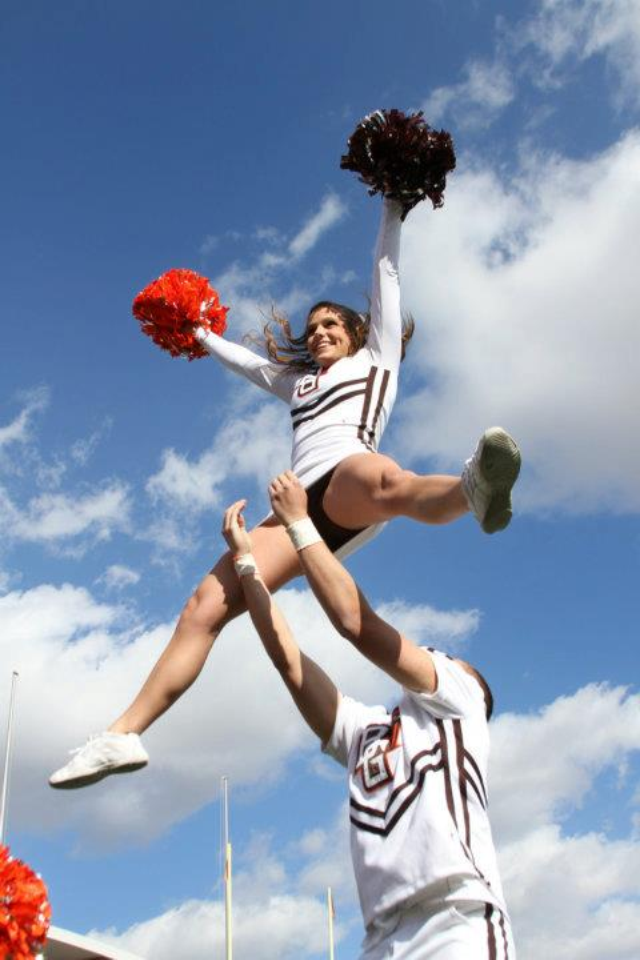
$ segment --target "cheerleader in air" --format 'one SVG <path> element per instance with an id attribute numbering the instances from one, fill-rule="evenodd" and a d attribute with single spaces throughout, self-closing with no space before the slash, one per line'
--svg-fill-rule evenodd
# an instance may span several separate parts
<path id="1" fill-rule="evenodd" d="M 417 475 L 377 450 L 396 397 L 399 368 L 410 329 L 402 329 L 398 262 L 402 219 L 416 203 L 428 196 L 435 207 L 441 206 L 446 174 L 456 164 L 448 133 L 432 131 L 419 114 L 408 116 L 393 110 L 375 112 L 360 123 L 349 141 L 349 153 L 342 158 L 342 167 L 357 171 L 370 190 L 385 195 L 374 261 L 370 313 L 365 316 L 339 303 L 324 300 L 310 308 L 302 335 L 294 336 L 285 320 L 280 319 L 278 334 L 269 323 L 264 329 L 267 358 L 221 337 L 225 312 L 210 287 L 189 330 L 160 328 L 152 302 L 157 293 L 139 297 L 134 306 L 146 332 L 169 351 L 194 357 L 210 354 L 227 367 L 288 404 L 293 433 L 291 468 L 307 491 L 310 516 L 330 549 L 341 557 L 358 548 L 394 517 L 405 516 L 426 524 L 446 524 L 471 511 L 486 534 L 503 530 L 511 520 L 511 491 L 520 470 L 520 454 L 514 441 L 501 427 L 487 429 L 459 476 Z M 198 676 L 222 627 L 247 609 L 230 553 L 224 554 L 185 604 L 172 638 L 131 705 L 104 733 L 91 737 L 49 781 L 56 789 L 87 786 L 110 774 L 137 770 L 149 762 L 139 736 L 186 691 Z M 251 532 L 252 549 L 268 590 L 274 592 L 300 573 L 299 558 L 284 528 L 271 516 Z M 169 283 L 181 283 L 187 271 L 173 271 Z"/>

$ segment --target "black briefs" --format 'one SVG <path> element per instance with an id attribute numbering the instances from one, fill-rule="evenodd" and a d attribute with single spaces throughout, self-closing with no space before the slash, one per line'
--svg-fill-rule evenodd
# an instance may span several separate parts
<path id="1" fill-rule="evenodd" d="M 330 482 L 336 467 L 334 467 L 309 486 L 306 490 L 308 498 L 308 514 L 322 538 L 333 553 L 353 539 L 366 528 L 350 529 L 341 526 L 333 522 L 327 515 L 322 504 L 324 494 Z"/>

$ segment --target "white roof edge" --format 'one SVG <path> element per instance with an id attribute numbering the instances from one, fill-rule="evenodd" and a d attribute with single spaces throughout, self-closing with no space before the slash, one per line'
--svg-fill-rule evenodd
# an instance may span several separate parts
<path id="1" fill-rule="evenodd" d="M 69 960 L 83 960 L 83 955 L 102 960 L 145 960 L 138 955 L 135 955 L 113 944 L 101 942 L 93 938 L 54 926 L 50 926 L 48 934 L 47 945 L 76 948 L 68 953 Z"/>

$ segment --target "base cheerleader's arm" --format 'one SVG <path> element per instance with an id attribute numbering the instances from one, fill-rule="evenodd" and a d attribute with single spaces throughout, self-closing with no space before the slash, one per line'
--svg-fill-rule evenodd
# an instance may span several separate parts
<path id="1" fill-rule="evenodd" d="M 406 637 L 375 613 L 351 576 L 325 544 L 307 513 L 307 495 L 294 474 L 288 471 L 274 479 L 269 488 L 272 508 L 276 516 L 285 527 L 298 554 L 303 571 L 315 595 L 338 632 L 352 643 L 359 652 L 403 686 L 412 691 L 432 693 L 437 689 L 437 673 L 431 654 Z"/>
<path id="2" fill-rule="evenodd" d="M 338 690 L 328 676 L 313 660 L 300 650 L 286 621 L 261 577 L 254 557 L 251 552 L 251 541 L 245 526 L 242 512 L 246 504 L 246 500 L 239 500 L 225 511 L 222 532 L 233 556 L 235 569 L 240 581 L 250 616 L 265 650 L 284 681 L 302 717 L 323 744 L 328 741 L 334 729 L 340 697 Z"/>

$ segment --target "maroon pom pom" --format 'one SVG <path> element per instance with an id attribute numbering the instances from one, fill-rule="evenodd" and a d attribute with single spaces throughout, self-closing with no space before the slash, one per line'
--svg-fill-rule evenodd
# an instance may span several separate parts
<path id="1" fill-rule="evenodd" d="M 428 197 L 435 208 L 442 206 L 447 173 L 455 168 L 456 161 L 451 136 L 447 131 L 435 131 L 424 121 L 422 111 L 408 115 L 397 109 L 375 111 L 360 121 L 348 141 L 348 151 L 341 159 L 340 168 L 357 172 L 360 180 L 368 186 L 370 195 L 380 192 L 402 204 L 404 218 L 416 204 Z"/>

